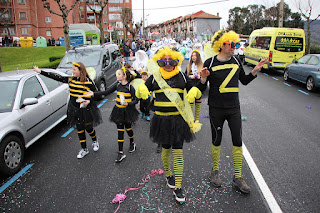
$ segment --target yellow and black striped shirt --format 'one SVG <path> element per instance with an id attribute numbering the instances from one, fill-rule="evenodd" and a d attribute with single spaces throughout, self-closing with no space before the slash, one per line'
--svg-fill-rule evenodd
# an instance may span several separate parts
<path id="1" fill-rule="evenodd" d="M 172 102 L 168 99 L 163 91 L 155 80 L 152 74 L 147 80 L 145 84 L 149 90 L 150 91 L 154 91 L 155 93 L 154 108 L 156 116 L 157 115 L 167 116 L 174 115 L 178 115 L 180 114 L 178 110 Z M 192 83 L 190 79 L 183 74 L 184 73 L 179 72 L 178 74 L 169 79 L 165 80 L 170 87 L 171 87 L 170 90 L 177 92 L 180 96 L 183 101 L 184 98 L 184 91 L 185 87 L 188 91 L 192 86 Z"/>

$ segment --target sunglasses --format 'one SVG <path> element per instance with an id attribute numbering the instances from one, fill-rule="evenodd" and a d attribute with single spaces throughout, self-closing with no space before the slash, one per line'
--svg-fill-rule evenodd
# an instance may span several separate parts
<path id="1" fill-rule="evenodd" d="M 233 42 L 223 42 L 226 44 L 230 44 L 231 48 L 236 48 L 237 50 L 240 46 L 240 44 L 238 41 L 237 43 Z"/>
<path id="2" fill-rule="evenodd" d="M 168 64 L 171 66 L 175 67 L 176 66 L 179 64 L 179 60 L 178 59 L 174 59 L 172 60 L 168 60 L 170 61 L 164 60 L 157 60 L 157 64 L 161 67 L 163 67 L 167 65 Z"/>

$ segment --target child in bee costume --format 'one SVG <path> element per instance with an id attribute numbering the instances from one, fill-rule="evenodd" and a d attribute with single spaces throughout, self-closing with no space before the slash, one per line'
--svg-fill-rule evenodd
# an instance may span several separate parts
<path id="1" fill-rule="evenodd" d="M 80 159 L 87 155 L 90 151 L 87 149 L 85 132 L 86 130 L 92 139 L 93 143 L 93 150 L 98 152 L 99 148 L 99 144 L 96 137 L 96 133 L 93 127 L 94 127 L 102 123 L 102 119 L 100 111 L 97 107 L 91 96 L 84 97 L 84 94 L 89 90 L 95 91 L 96 88 L 93 82 L 90 78 L 87 72 L 86 68 L 84 64 L 80 62 L 74 62 L 73 64 L 72 71 L 73 77 L 69 77 L 61 76 L 56 73 L 47 72 L 39 69 L 38 67 L 34 66 L 34 70 L 39 73 L 45 76 L 61 82 L 69 84 L 70 95 L 70 99 L 68 107 L 67 116 L 67 120 L 70 126 L 76 125 L 78 131 L 78 135 L 82 149 L 80 151 L 77 156 L 78 159 Z"/>
<path id="2" fill-rule="evenodd" d="M 183 155 L 183 146 L 184 142 L 189 142 L 193 140 L 194 136 L 194 132 L 199 131 L 201 126 L 199 123 L 194 123 L 193 113 L 192 113 L 189 102 L 185 99 L 186 89 L 190 89 L 192 85 L 190 79 L 185 74 L 180 71 L 180 66 L 184 58 L 180 52 L 176 49 L 165 46 L 157 51 L 154 55 L 150 63 L 153 63 L 154 66 L 149 65 L 147 69 L 153 73 L 147 80 L 145 84 L 141 84 L 136 91 L 136 96 L 139 98 L 147 99 L 150 91 L 155 91 L 154 108 L 154 115 L 151 121 L 150 130 L 150 137 L 152 141 L 162 145 L 162 150 L 161 157 L 167 181 L 167 185 L 174 190 L 175 199 L 179 202 L 184 202 L 185 200 L 182 189 L 182 180 L 184 164 Z M 195 87 L 190 90 L 190 96 L 194 98 L 201 96 L 201 92 Z M 170 167 L 171 161 L 171 151 L 173 155 L 174 167 L 174 177 Z"/>
<path id="3" fill-rule="evenodd" d="M 115 123 L 117 125 L 118 135 L 118 155 L 115 161 L 117 163 L 121 162 L 126 156 L 123 150 L 124 134 L 125 129 L 129 137 L 130 142 L 129 149 L 129 153 L 133 153 L 136 149 L 136 145 L 134 142 L 134 134 L 132 128 L 133 123 L 138 120 L 139 113 L 135 107 L 138 102 L 138 100 L 135 95 L 135 89 L 130 83 L 134 78 L 128 69 L 127 71 L 124 67 L 121 69 L 117 70 L 116 74 L 118 83 L 106 90 L 107 91 L 91 92 L 91 91 L 85 94 L 86 95 L 93 96 L 91 95 L 98 96 L 107 95 L 115 91 L 117 91 L 116 105 L 114 107 L 110 115 L 110 121 Z"/>
<path id="4" fill-rule="evenodd" d="M 211 175 L 211 180 L 212 184 L 219 187 L 223 184 L 219 176 L 219 164 L 221 145 L 222 133 L 224 121 L 227 120 L 229 127 L 231 131 L 233 147 L 232 151 L 234 166 L 234 171 L 233 184 L 244 193 L 250 193 L 250 188 L 242 177 L 242 161 L 243 157 L 242 150 L 242 131 L 241 116 L 239 98 L 239 81 L 244 85 L 246 85 L 256 78 L 256 74 L 261 68 L 265 62 L 264 58 L 247 76 L 245 73 L 241 63 L 238 59 L 233 56 L 234 52 L 234 49 L 239 47 L 239 35 L 232 31 L 224 30 L 220 30 L 213 36 L 212 47 L 213 51 L 219 54 L 206 60 L 200 74 L 201 76 L 201 80 L 198 84 L 199 89 L 203 91 L 206 89 L 208 81 L 210 85 L 208 100 L 210 120 L 212 133 L 212 138 L 211 153 L 213 161 L 213 169 Z"/>

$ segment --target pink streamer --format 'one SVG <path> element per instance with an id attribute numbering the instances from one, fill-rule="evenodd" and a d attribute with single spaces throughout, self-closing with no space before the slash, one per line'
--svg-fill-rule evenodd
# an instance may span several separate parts
<path id="1" fill-rule="evenodd" d="M 143 187 L 145 183 L 149 182 L 152 176 L 153 177 L 157 175 L 161 175 L 165 172 L 161 169 L 157 169 L 159 170 L 153 169 L 150 174 L 148 174 L 143 180 L 142 178 L 142 183 L 138 183 L 136 188 L 127 188 L 123 194 L 117 194 L 115 198 L 112 201 L 112 203 L 120 203 L 115 211 L 115 213 L 119 210 L 120 206 L 121 203 L 124 202 L 124 201 L 127 196 L 125 194 L 129 191 L 137 190 Z"/>

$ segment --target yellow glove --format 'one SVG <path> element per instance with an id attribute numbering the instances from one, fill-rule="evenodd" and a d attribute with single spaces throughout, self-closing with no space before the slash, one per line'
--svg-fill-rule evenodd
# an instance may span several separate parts
<path id="1" fill-rule="evenodd" d="M 195 100 L 195 98 L 199 99 L 200 98 L 202 94 L 200 90 L 196 87 L 192 87 L 189 91 L 186 97 L 188 99 L 189 103 L 193 103 Z"/>
<path id="2" fill-rule="evenodd" d="M 137 89 L 136 92 L 136 97 L 140 99 L 142 98 L 142 99 L 146 100 L 148 97 L 150 93 L 148 89 L 144 83 L 142 84 L 140 84 Z"/>

